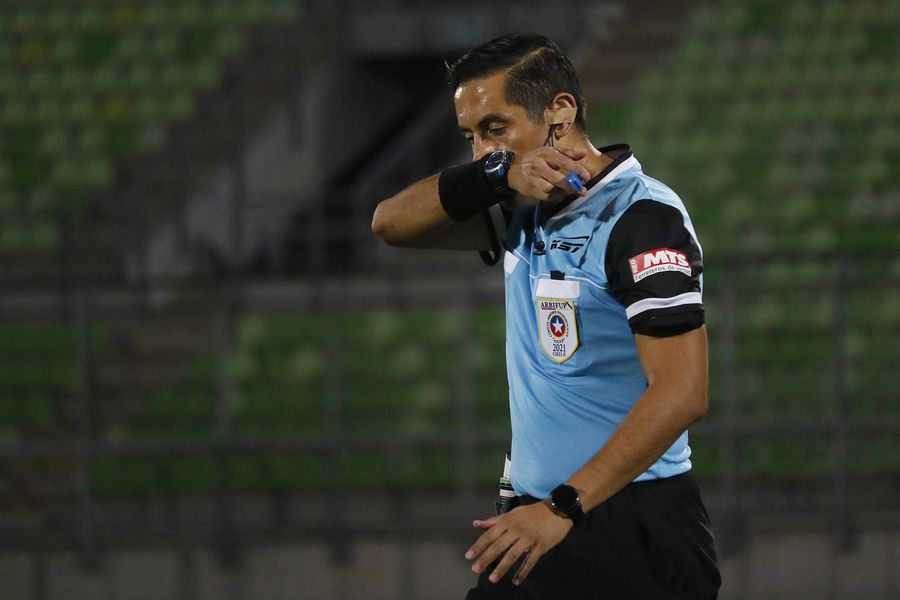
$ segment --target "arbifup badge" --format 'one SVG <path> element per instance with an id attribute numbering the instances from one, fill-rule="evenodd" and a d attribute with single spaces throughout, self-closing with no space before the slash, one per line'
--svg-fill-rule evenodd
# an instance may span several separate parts
<path id="1" fill-rule="evenodd" d="M 576 301 L 580 295 L 580 283 L 575 280 L 566 280 L 561 272 L 553 271 L 550 278 L 541 278 L 537 283 L 535 294 L 538 334 L 541 346 L 546 355 L 555 362 L 562 363 L 571 358 L 579 346 L 576 315 Z"/>
<path id="2" fill-rule="evenodd" d="M 540 298 L 536 299 L 538 311 L 540 341 L 544 352 L 553 360 L 559 364 L 571 358 L 579 345 L 574 303 L 572 300 L 557 298 Z"/>

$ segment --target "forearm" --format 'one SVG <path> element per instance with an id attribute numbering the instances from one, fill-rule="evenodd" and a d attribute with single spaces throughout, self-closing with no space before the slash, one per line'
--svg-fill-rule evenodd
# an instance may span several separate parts
<path id="1" fill-rule="evenodd" d="M 372 231 L 389 244 L 400 245 L 437 232 L 450 225 L 452 221 L 442 207 L 440 201 L 438 187 L 439 174 L 435 174 L 412 184 L 394 196 L 381 202 L 377 207 L 373 216 Z"/>
<path id="2" fill-rule="evenodd" d="M 656 462 L 659 458 L 691 424 L 703 416 L 696 407 L 700 403 L 694 398 L 673 398 L 672 393 L 661 386 L 650 386 L 644 393 L 601 450 L 570 478 L 566 482 L 579 491 L 584 510 L 589 510 L 600 504 L 632 481 Z"/>

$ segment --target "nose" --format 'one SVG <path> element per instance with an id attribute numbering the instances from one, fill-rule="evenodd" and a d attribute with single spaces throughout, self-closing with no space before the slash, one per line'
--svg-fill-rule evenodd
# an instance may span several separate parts
<path id="1" fill-rule="evenodd" d="M 476 136 L 473 145 L 473 156 L 474 160 L 478 160 L 491 153 L 499 149 L 496 144 L 491 141 Z"/>

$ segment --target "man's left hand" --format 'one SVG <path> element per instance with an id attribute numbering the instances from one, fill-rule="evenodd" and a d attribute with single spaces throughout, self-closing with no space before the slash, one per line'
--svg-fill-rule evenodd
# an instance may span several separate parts
<path id="1" fill-rule="evenodd" d="M 489 577 L 490 582 L 497 583 L 522 556 L 526 557 L 513 577 L 513 583 L 517 585 L 525 579 L 540 558 L 563 539 L 573 526 L 571 520 L 556 515 L 546 501 L 539 503 L 518 507 L 507 513 L 491 517 L 485 520 L 475 520 L 472 525 L 485 531 L 465 554 L 466 559 L 475 561 L 472 567 L 474 572 L 480 573 L 502 554 L 502 559 Z"/>

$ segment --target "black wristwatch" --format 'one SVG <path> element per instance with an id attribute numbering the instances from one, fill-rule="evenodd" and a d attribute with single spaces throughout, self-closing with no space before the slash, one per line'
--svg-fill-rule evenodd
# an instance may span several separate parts
<path id="1" fill-rule="evenodd" d="M 554 489 L 550 494 L 551 506 L 552 510 L 559 515 L 568 518 L 572 521 L 575 528 L 579 528 L 584 524 L 585 516 L 577 490 L 571 486 L 565 484 L 561 484 Z"/>
<path id="2" fill-rule="evenodd" d="M 487 156 L 484 165 L 484 171 L 487 178 L 493 188 L 494 193 L 498 195 L 511 195 L 513 191 L 508 184 L 508 176 L 510 167 L 515 157 L 515 153 L 508 151 L 503 150 L 493 152 Z"/>

